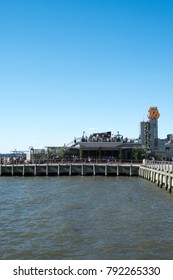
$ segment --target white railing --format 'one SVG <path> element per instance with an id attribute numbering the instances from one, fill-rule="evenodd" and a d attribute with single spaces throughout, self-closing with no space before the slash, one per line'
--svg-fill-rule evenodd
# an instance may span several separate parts
<path id="1" fill-rule="evenodd" d="M 142 165 L 152 169 L 154 169 L 167 172 L 173 172 L 173 161 L 161 161 L 149 160 L 145 160 L 144 158 Z"/>

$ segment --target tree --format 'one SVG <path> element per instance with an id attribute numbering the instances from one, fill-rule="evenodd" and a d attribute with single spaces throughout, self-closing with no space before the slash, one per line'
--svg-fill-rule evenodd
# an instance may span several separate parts
<path id="1" fill-rule="evenodd" d="M 65 148 L 61 148 L 58 153 L 58 154 L 61 158 L 65 158 L 63 157 L 67 156 L 67 154 L 68 154 L 66 149 Z"/>
<path id="2" fill-rule="evenodd" d="M 147 154 L 147 146 L 145 145 L 143 145 L 141 150 L 142 152 L 142 154 L 141 154 L 143 158 L 145 158 L 146 160 Z"/>
<path id="3" fill-rule="evenodd" d="M 135 160 L 139 160 L 141 155 L 141 150 L 138 148 L 133 148 L 133 153 L 132 151 L 133 157 Z"/>
<path id="4" fill-rule="evenodd" d="M 143 160 L 141 159 L 146 158 L 147 152 L 147 147 L 145 146 L 143 146 L 140 148 L 135 147 L 137 148 L 133 148 L 132 155 L 133 153 L 133 158 L 136 160 Z"/>

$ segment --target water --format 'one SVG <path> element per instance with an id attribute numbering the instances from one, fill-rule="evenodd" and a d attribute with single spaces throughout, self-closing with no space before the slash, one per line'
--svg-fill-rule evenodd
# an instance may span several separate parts
<path id="1" fill-rule="evenodd" d="M 24 178 L 0 177 L 0 245 L 1 259 L 38 259 L 42 260 L 69 259 L 173 259 L 173 195 L 158 187 L 152 183 L 140 178 L 118 177 L 82 177 L 56 177 Z"/>

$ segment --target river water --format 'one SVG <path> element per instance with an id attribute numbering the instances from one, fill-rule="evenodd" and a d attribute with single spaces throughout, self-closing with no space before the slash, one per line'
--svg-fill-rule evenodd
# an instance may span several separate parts
<path id="1" fill-rule="evenodd" d="M 31 259 L 35 260 L 76 259 L 95 259 L 99 260 L 114 259 L 173 259 L 173 195 L 162 189 L 161 189 L 154 184 L 141 178 L 133 177 L 82 177 L 38 177 L 34 178 L 4 177 L 0 177 L 0 245 L 1 259 Z"/>

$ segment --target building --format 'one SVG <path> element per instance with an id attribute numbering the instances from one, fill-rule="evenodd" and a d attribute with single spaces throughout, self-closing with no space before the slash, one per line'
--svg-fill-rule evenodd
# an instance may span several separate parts
<path id="1" fill-rule="evenodd" d="M 158 151 L 161 156 L 165 159 L 168 160 L 172 160 L 173 158 L 173 134 L 168 134 L 166 138 L 164 139 L 158 139 Z"/>
<path id="2" fill-rule="evenodd" d="M 82 158 L 88 158 L 100 160 L 124 160 L 134 160 L 134 150 L 141 148 L 141 146 L 139 142 L 139 139 L 133 139 L 123 138 L 123 136 L 118 133 L 117 135 L 113 135 L 110 131 L 108 132 L 94 133 L 89 136 L 89 138 L 84 139 L 84 138 L 78 143 L 80 151 L 80 154 Z"/>
<path id="3" fill-rule="evenodd" d="M 149 112 L 148 117 L 148 121 L 144 122 L 145 121 L 141 122 L 140 127 L 140 133 L 141 145 L 142 145 L 146 146 L 148 153 L 154 154 L 154 153 L 158 152 L 158 119 L 160 116 L 160 114 L 157 108 L 158 107 L 150 107 L 148 111 Z"/>
<path id="4" fill-rule="evenodd" d="M 153 155 L 159 154 L 160 158 L 161 158 L 169 160 L 173 158 L 173 134 L 168 134 L 166 138 L 161 140 L 158 136 L 158 120 L 160 116 L 160 114 L 157 107 L 150 107 L 148 111 L 149 112 L 148 117 L 148 121 L 142 121 L 140 124 L 140 134 L 141 146 L 145 146 L 147 150 L 148 155 L 152 154 Z"/>

